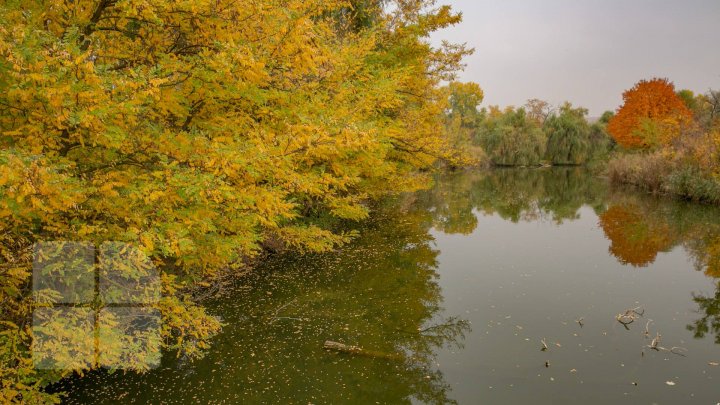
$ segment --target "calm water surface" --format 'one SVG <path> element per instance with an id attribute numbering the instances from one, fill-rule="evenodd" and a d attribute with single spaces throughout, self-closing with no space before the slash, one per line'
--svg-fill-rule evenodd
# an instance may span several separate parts
<path id="1" fill-rule="evenodd" d="M 578 168 L 457 173 L 438 178 L 435 189 L 398 198 L 379 207 L 376 219 L 363 225 L 360 239 L 337 254 L 275 257 L 208 305 L 227 325 L 204 360 L 188 363 L 166 354 L 161 368 L 141 376 L 130 373 L 94 373 L 82 379 L 66 381 L 60 388 L 69 392 L 68 403 L 457 403 L 543 403 L 719 404 L 720 400 L 720 209 L 653 198 L 632 191 L 608 189 L 605 182 Z M 363 347 L 367 356 L 332 353 L 321 349 L 325 339 Z M 624 326 L 615 317 L 632 308 L 643 315 Z M 649 347 L 659 333 L 658 351 Z"/>

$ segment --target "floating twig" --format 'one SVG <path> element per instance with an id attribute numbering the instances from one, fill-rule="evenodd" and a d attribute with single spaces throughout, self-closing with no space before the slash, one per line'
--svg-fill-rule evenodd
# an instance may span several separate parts
<path id="1" fill-rule="evenodd" d="M 269 323 L 274 323 L 277 319 L 288 318 L 286 317 L 280 317 L 278 316 L 281 311 L 287 307 L 293 304 L 297 299 L 295 298 L 281 306 L 276 309 L 273 314 L 270 318 L 268 322 Z"/>
<path id="2" fill-rule="evenodd" d="M 661 335 L 658 333 L 656 333 L 656 337 L 652 339 L 651 343 L 647 346 L 650 348 L 654 350 L 659 351 L 660 350 L 658 346 L 660 342 Z"/>
<path id="3" fill-rule="evenodd" d="M 647 347 L 653 350 L 658 351 L 664 351 L 669 352 L 673 354 L 678 355 L 685 357 L 686 356 L 683 352 L 687 352 L 686 348 L 674 346 L 668 349 L 660 345 L 661 335 L 658 333 L 656 333 L 656 337 L 652 339 L 651 343 Z M 644 351 L 643 354 L 644 356 Z"/>
<path id="4" fill-rule="evenodd" d="M 628 325 L 634 322 L 638 318 L 644 316 L 644 311 L 641 306 L 636 308 L 628 309 L 621 313 L 616 316 L 616 320 L 624 326 L 629 331 Z"/>
<path id="5" fill-rule="evenodd" d="M 645 333 L 644 331 L 646 337 L 649 336 L 649 324 L 654 321 L 651 319 L 649 319 L 646 324 L 645 331 Z"/>

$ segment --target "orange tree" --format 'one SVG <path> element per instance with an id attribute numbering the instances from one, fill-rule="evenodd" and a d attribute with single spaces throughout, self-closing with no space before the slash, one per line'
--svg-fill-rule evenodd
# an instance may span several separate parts
<path id="1" fill-rule="evenodd" d="M 612 137 L 622 146 L 628 148 L 647 148 L 660 145 L 666 145 L 679 134 L 681 125 L 688 122 L 692 119 L 692 114 L 683 101 L 676 93 L 673 84 L 666 79 L 655 78 L 651 80 L 643 80 L 639 82 L 632 88 L 623 93 L 623 104 L 608 124 L 608 130 Z"/>

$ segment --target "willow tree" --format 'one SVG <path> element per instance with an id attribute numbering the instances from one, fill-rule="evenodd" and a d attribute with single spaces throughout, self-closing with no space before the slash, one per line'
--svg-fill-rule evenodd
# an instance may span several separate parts
<path id="1" fill-rule="evenodd" d="M 528 166 L 540 164 L 545 152 L 546 138 L 541 128 L 527 117 L 523 108 L 515 110 L 510 110 L 503 113 L 483 140 L 484 147 L 492 163 L 499 166 Z"/>
<path id="2" fill-rule="evenodd" d="M 545 121 L 544 130 L 548 137 L 546 153 L 546 158 L 554 164 L 563 165 L 576 165 L 584 163 L 588 158 L 590 154 L 590 127 L 585 118 L 587 110 L 573 108 L 568 102 L 561 107 L 559 115 L 552 115 Z"/>
<path id="3" fill-rule="evenodd" d="M 164 295 L 161 304 L 165 347 L 191 357 L 198 355 L 220 324 L 187 296 L 187 288 L 212 282 L 221 271 L 236 270 L 266 247 L 323 252 L 348 241 L 352 233 L 337 232 L 332 223 L 364 219 L 368 214 L 366 200 L 390 192 L 414 190 L 427 185 L 427 177 L 418 170 L 430 168 L 438 159 L 463 159 L 445 140 L 442 117 L 446 101 L 439 82 L 453 79 L 466 49 L 449 44 L 433 49 L 426 40 L 430 33 L 461 20 L 449 7 L 432 8 L 429 0 L 402 1 L 384 9 L 379 2 L 362 2 L 362 11 L 351 2 L 328 0 L 258 2 L 250 0 L 94 0 L 29 2 L 10 0 L 0 6 L 0 280 L 0 299 L 4 321 L 0 327 L 0 379 L 3 385 L 1 401 L 44 401 L 39 386 L 72 370 L 49 376 L 30 367 L 28 317 L 32 306 L 28 295 L 33 243 L 42 240 L 81 240 L 97 245 L 109 240 L 135 245 L 162 273 Z"/>

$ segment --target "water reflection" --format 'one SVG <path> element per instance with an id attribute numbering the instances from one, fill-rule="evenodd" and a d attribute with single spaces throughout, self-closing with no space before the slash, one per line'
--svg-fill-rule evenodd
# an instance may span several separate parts
<path id="1" fill-rule="evenodd" d="M 677 246 L 683 246 L 695 261 L 696 268 L 711 277 L 720 277 L 720 208 L 649 196 L 629 190 L 610 190 L 605 179 L 576 166 L 539 169 L 504 169 L 447 174 L 436 178 L 437 185 L 433 190 L 420 194 L 418 203 L 431 213 L 433 227 L 445 233 L 471 234 L 479 223 L 474 211 L 488 215 L 495 214 L 511 222 L 552 221 L 559 225 L 579 218 L 580 208 L 590 206 L 599 217 L 599 224 L 610 243 L 609 251 L 619 262 L 637 267 L 645 267 L 653 263 L 660 252 L 666 252 Z"/>
<path id="2" fill-rule="evenodd" d="M 645 267 L 653 263 L 660 252 L 667 252 L 679 246 L 683 248 L 694 263 L 695 269 L 712 278 L 720 278 L 720 211 L 718 207 L 693 204 L 681 201 L 661 199 L 625 192 L 611 193 L 608 199 L 608 208 L 600 216 L 600 223 L 607 237 L 611 241 L 610 252 L 621 262 L 637 267 Z M 715 343 L 720 344 L 720 283 L 717 283 L 715 294 L 699 293 L 692 293 L 693 300 L 698 306 L 697 312 L 702 316 L 687 326 L 697 339 L 715 335 Z"/>
<path id="3" fill-rule="evenodd" d="M 693 300 L 698 306 L 698 312 L 702 317 L 686 327 L 694 333 L 694 338 L 703 338 L 709 334 L 715 334 L 715 344 L 720 344 L 720 281 L 717 285 L 714 296 L 693 293 Z"/>
<path id="4" fill-rule="evenodd" d="M 664 384 L 665 372 L 688 376 L 682 389 L 694 389 L 690 379 L 699 369 L 689 363 L 659 361 L 652 352 L 640 358 L 641 348 L 648 344 L 642 331 L 615 329 L 614 315 L 641 298 L 667 342 L 678 344 L 692 333 L 698 342 L 685 342 L 695 359 L 710 352 L 704 339 L 713 336 L 720 343 L 720 283 L 714 293 L 695 293 L 671 283 L 667 277 L 702 276 L 696 272 L 673 268 L 667 263 L 653 264 L 664 253 L 682 247 L 679 263 L 688 264 L 688 256 L 698 270 L 711 277 L 720 277 L 720 210 L 642 195 L 629 190 L 609 190 L 605 180 L 579 168 L 560 168 L 463 172 L 439 176 L 432 190 L 391 199 L 375 207 L 375 219 L 362 225 L 361 237 L 341 251 L 329 255 L 276 256 L 207 305 L 227 324 L 205 359 L 189 364 L 166 353 L 161 367 L 144 375 L 96 372 L 82 379 L 68 380 L 56 388 L 70 391 L 69 403 L 428 403 L 477 402 L 479 391 L 493 402 L 517 403 L 548 399 L 557 391 L 543 373 L 565 376 L 566 398 L 624 398 L 630 388 L 652 399 L 659 388 L 648 385 L 628 386 L 629 382 L 645 376 Z M 322 350 L 326 339 L 364 348 L 366 356 Z M 446 368 L 451 355 L 438 365 L 446 347 L 462 347 L 466 339 L 470 342 L 460 355 L 462 366 Z M 552 344 L 550 352 L 540 352 L 539 338 L 553 336 L 562 346 Z M 497 391 L 499 383 L 521 386 L 527 391 Z M 483 231 L 483 226 L 494 226 L 501 239 Z M 469 323 L 458 315 L 471 317 L 477 330 L 472 333 Z M 443 243 L 445 258 L 441 267 L 438 246 Z M 582 328 L 573 321 L 584 315 L 587 324 Z M 441 234 L 468 235 L 461 238 L 432 237 Z M 456 279 L 440 288 L 440 270 L 444 279 Z M 697 307 L 697 314 L 686 314 L 687 304 Z M 662 289 L 678 293 L 669 297 L 657 293 Z M 461 392 L 462 378 L 472 379 Z M 632 271 L 634 267 L 652 267 L 644 272 Z M 551 355 L 553 368 L 543 366 Z M 706 382 L 694 375 L 699 387 Z M 660 274 L 656 279 L 639 277 Z"/>
<path id="5" fill-rule="evenodd" d="M 452 173 L 439 176 L 436 180 L 437 185 L 431 192 L 420 193 L 420 203 L 433 214 L 433 227 L 446 233 L 471 234 L 479 222 L 473 210 L 487 215 L 496 214 L 502 218 L 513 222 L 543 220 L 552 220 L 558 224 L 578 218 L 578 211 L 584 204 L 601 209 L 605 193 L 604 180 L 589 174 L 586 169 L 575 167 L 518 170 L 516 169 L 500 169 L 489 171 L 477 171 Z"/>
<path id="6" fill-rule="evenodd" d="M 641 208 L 635 204 L 611 205 L 600 217 L 600 224 L 604 231 L 606 236 L 611 242 L 609 252 L 624 264 L 630 264 L 637 267 L 644 267 L 654 262 L 659 252 L 669 250 L 675 242 L 671 237 L 669 226 L 661 221 L 654 221 L 652 217 L 644 217 Z"/>
<path id="7" fill-rule="evenodd" d="M 364 225 L 361 238 L 343 250 L 332 255 L 280 256 L 272 259 L 209 305 L 214 313 L 222 317 L 226 325 L 207 358 L 189 365 L 166 354 L 161 368 L 144 375 L 94 373 L 86 378 L 68 381 L 55 389 L 70 391 L 69 403 L 96 403 L 122 401 L 185 403 L 189 397 L 198 402 L 269 403 L 400 403 L 413 400 L 425 403 L 452 403 L 449 385 L 434 362 L 434 353 L 439 347 L 462 346 L 463 337 L 470 332 L 470 324 L 461 318 L 443 315 L 441 292 L 437 283 L 437 255 L 429 230 L 434 218 L 440 218 L 441 207 L 434 209 L 435 215 L 410 194 L 380 205 L 376 219 Z M 325 339 L 363 347 L 363 355 L 323 351 Z"/>
<path id="8" fill-rule="evenodd" d="M 620 263 L 638 267 L 646 267 L 653 264 L 660 252 L 667 252 L 678 246 L 683 247 L 694 263 L 696 270 L 704 272 L 708 277 L 720 278 L 720 208 L 681 201 L 644 195 L 628 189 L 608 189 L 606 181 L 582 168 L 555 168 L 520 170 L 504 169 L 482 172 L 457 173 L 440 176 L 433 190 L 422 194 L 421 202 L 432 214 L 434 228 L 447 233 L 471 234 L 479 223 L 474 211 L 486 214 L 496 214 L 511 222 L 551 220 L 558 224 L 578 219 L 580 209 L 586 205 L 592 207 L 599 218 L 599 224 L 610 243 L 608 250 Z M 694 293 L 693 298 L 702 317 L 687 327 L 698 338 L 715 334 L 716 343 L 720 344 L 720 282 L 714 295 Z"/>
<path id="9" fill-rule="evenodd" d="M 551 168 L 519 170 L 515 169 L 503 169 L 449 174 L 438 177 L 436 186 L 432 191 L 423 193 L 422 201 L 433 213 L 435 227 L 443 232 L 469 234 L 476 228 L 477 220 L 472 210 L 476 210 L 486 215 L 497 214 L 502 218 L 513 222 L 543 220 L 551 220 L 560 225 L 567 220 L 577 219 L 579 210 L 584 204 L 601 209 L 606 189 L 604 180 L 592 175 L 582 168 L 574 167 Z"/>
<path id="10" fill-rule="evenodd" d="M 681 201 L 655 198 L 625 191 L 618 191 L 608 196 L 607 207 L 600 215 L 600 224 L 611 243 L 610 251 L 620 262 L 643 268 L 654 262 L 658 253 L 670 251 L 677 246 L 682 246 L 694 261 L 696 269 L 711 277 L 720 277 L 720 219 L 720 211 L 718 207 L 693 204 Z"/>

